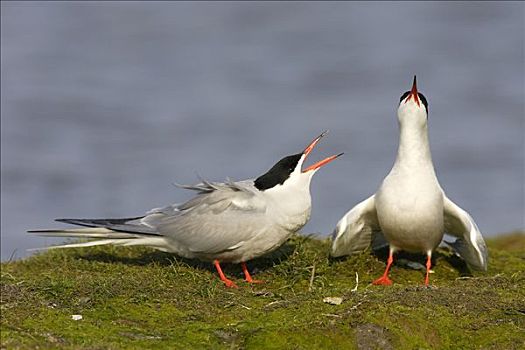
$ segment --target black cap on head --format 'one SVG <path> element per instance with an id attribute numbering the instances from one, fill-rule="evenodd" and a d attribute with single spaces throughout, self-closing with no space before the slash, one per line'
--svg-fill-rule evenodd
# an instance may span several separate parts
<path id="1" fill-rule="evenodd" d="M 295 170 L 300 160 L 304 153 L 297 153 L 299 154 L 292 155 L 285 157 L 277 162 L 271 169 L 264 174 L 258 177 L 254 182 L 255 187 L 261 191 L 267 190 L 285 182 L 289 178 L 291 173 Z"/>

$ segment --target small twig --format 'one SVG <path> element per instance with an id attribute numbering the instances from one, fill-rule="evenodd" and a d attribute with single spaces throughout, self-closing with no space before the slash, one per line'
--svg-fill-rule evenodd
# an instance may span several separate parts
<path id="1" fill-rule="evenodd" d="M 237 305 L 248 310 L 251 310 L 251 308 L 241 304 L 236 304 L 235 302 L 231 302 L 229 303 L 223 307 L 225 308 L 229 308 Z"/>
<path id="2" fill-rule="evenodd" d="M 310 292 L 312 290 L 313 286 L 314 279 L 316 268 L 316 266 L 314 262 L 312 269 L 312 271 L 310 279 L 308 291 Z"/>
<path id="3" fill-rule="evenodd" d="M 321 315 L 329 317 L 343 318 L 342 317 L 341 315 L 334 314 L 330 314 L 322 313 Z"/>
<path id="4" fill-rule="evenodd" d="M 3 277 L 7 277 L 11 279 L 11 280 L 15 280 L 15 278 L 12 274 L 5 272 L 6 273 L 2 273 L 1 276 Z"/>
<path id="5" fill-rule="evenodd" d="M 231 302 L 227 304 L 224 306 L 224 308 L 228 308 L 233 306 L 236 304 L 233 302 Z"/>
<path id="6" fill-rule="evenodd" d="M 364 300 L 360 302 L 350 308 L 350 310 L 356 310 L 359 306 L 365 302 Z"/>
<path id="7" fill-rule="evenodd" d="M 264 306 L 265 308 L 268 307 L 278 304 L 282 303 L 286 303 L 286 301 L 282 300 L 277 300 L 279 301 L 274 301 L 269 303 Z"/>
<path id="8" fill-rule="evenodd" d="M 8 263 L 12 262 L 13 258 L 14 258 L 17 251 L 17 249 L 15 248 L 12 253 L 7 262 Z"/>
<path id="9" fill-rule="evenodd" d="M 479 280 L 494 279 L 498 278 L 504 275 L 502 274 L 497 274 L 493 276 L 483 277 L 479 277 L 465 276 L 457 277 L 456 280 Z"/>
<path id="10" fill-rule="evenodd" d="M 280 290 L 288 288 L 293 287 L 293 284 L 289 284 L 278 288 L 277 290 Z"/>
<path id="11" fill-rule="evenodd" d="M 275 295 L 271 292 L 267 291 L 252 291 L 252 294 L 255 296 L 260 296 L 262 297 L 271 296 Z"/>
<path id="12" fill-rule="evenodd" d="M 356 276 L 356 283 L 355 287 L 350 291 L 352 292 L 357 292 L 359 281 L 359 277 L 357 272 L 355 272 Z"/>

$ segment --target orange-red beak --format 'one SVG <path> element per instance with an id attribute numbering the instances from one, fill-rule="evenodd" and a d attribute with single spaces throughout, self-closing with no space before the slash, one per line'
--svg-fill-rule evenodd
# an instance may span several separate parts
<path id="1" fill-rule="evenodd" d="M 405 102 L 405 103 L 407 102 L 413 97 L 418 106 L 420 106 L 420 102 L 417 89 L 416 76 L 414 76 L 412 89 L 408 97 Z"/>
<path id="2" fill-rule="evenodd" d="M 342 155 L 344 154 L 342 153 L 335 155 L 326 158 L 308 167 L 301 172 L 305 173 L 309 171 L 317 169 L 325 165 Z M 328 131 L 324 131 L 323 133 L 316 138 L 307 146 L 303 152 L 304 156 L 305 154 L 305 160 L 308 155 L 309 155 L 320 140 L 323 137 L 328 133 Z"/>
<path id="3" fill-rule="evenodd" d="M 303 173 L 305 173 L 309 171 L 317 169 L 327 164 L 333 160 L 344 154 L 345 153 L 341 153 L 339 154 L 330 156 L 310 166 L 303 170 Z"/>

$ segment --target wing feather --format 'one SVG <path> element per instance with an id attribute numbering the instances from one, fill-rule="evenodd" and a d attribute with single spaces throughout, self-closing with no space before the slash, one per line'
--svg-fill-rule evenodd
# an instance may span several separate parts
<path id="1" fill-rule="evenodd" d="M 387 244 L 383 237 L 379 227 L 375 205 L 375 197 L 374 195 L 359 203 L 340 219 L 333 233 L 333 240 L 331 250 L 331 255 L 335 257 L 353 254 L 364 250 L 371 246 L 375 249 Z"/>
<path id="2" fill-rule="evenodd" d="M 257 194 L 252 182 L 247 181 L 237 182 L 229 181 L 225 183 L 214 183 L 203 181 L 199 184 L 191 188 L 200 191 L 198 195 L 185 203 L 156 210 L 151 212 L 142 220 L 144 224 L 155 228 L 157 232 L 166 237 L 177 245 L 184 247 L 193 252 L 213 254 L 238 248 L 245 242 L 260 232 L 264 231 L 266 226 L 266 204 Z"/>
<path id="3" fill-rule="evenodd" d="M 453 248 L 455 252 L 465 260 L 472 268 L 486 271 L 488 263 L 488 251 L 485 242 L 479 229 L 470 215 L 465 211 L 454 203 L 444 195 L 444 212 L 445 232 L 458 238 L 453 242 L 445 242 Z"/>

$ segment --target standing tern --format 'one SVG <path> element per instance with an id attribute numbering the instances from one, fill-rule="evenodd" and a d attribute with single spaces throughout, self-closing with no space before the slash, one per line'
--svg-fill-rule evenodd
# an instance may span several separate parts
<path id="1" fill-rule="evenodd" d="M 303 162 L 326 133 L 324 132 L 308 145 L 302 152 L 285 157 L 279 161 L 268 171 L 254 180 L 234 181 L 228 180 L 224 183 L 204 181 L 194 186 L 180 186 L 187 189 L 197 191 L 197 195 L 183 204 L 174 204 L 166 207 L 153 209 L 144 216 L 120 219 L 57 219 L 57 221 L 85 227 L 60 230 L 34 230 L 29 232 L 43 236 L 97 238 L 93 241 L 56 246 L 51 248 L 82 247 L 111 244 L 124 246 L 139 245 L 152 247 L 162 251 L 170 252 L 186 258 L 193 258 L 213 262 L 221 279 L 227 287 L 237 288 L 236 284 L 225 276 L 219 262 L 240 263 L 247 282 L 252 283 L 261 282 L 252 279 L 246 265 L 247 261 L 277 249 L 294 233 L 303 227 L 309 219 L 311 211 L 310 181 L 317 170 L 343 154 L 330 156 L 302 170 Z"/>
<path id="2" fill-rule="evenodd" d="M 481 233 L 476 224 L 469 214 L 450 200 L 445 194 L 437 179 L 431 157 L 428 135 L 428 106 L 426 98 L 417 91 L 415 75 L 412 88 L 401 96 L 397 113 L 400 129 L 400 138 L 397 156 L 393 167 L 375 194 L 355 206 L 339 221 L 333 233 L 331 255 L 335 257 L 353 254 L 370 246 L 374 249 L 389 244 L 389 255 L 386 268 L 383 275 L 372 284 L 389 285 L 393 283 L 387 276 L 393 261 L 393 254 L 397 251 L 421 252 L 427 254 L 425 285 L 429 284 L 429 274 L 432 252 L 441 242 L 445 232 L 458 238 L 453 243 L 447 242 L 473 269 L 487 270 L 488 252 Z"/>

